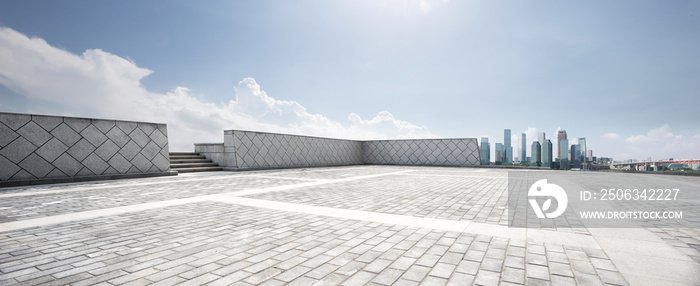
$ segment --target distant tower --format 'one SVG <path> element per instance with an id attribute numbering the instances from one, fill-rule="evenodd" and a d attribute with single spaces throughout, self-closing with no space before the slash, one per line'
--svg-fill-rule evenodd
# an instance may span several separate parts
<path id="1" fill-rule="evenodd" d="M 568 140 L 566 139 L 562 139 L 559 143 L 559 154 L 563 154 L 565 155 L 560 158 L 560 167 L 562 170 L 566 170 L 570 169 L 569 165 L 568 154 Z"/>
<path id="2" fill-rule="evenodd" d="M 539 133 L 538 134 L 538 142 L 540 146 L 540 148 L 544 147 L 545 142 L 546 138 L 545 132 L 541 132 Z M 543 156 L 542 152 L 540 152 L 540 158 L 538 158 L 539 163 L 540 162 L 544 161 L 542 156 Z"/>
<path id="3" fill-rule="evenodd" d="M 504 147 L 502 143 L 495 143 L 495 165 L 502 165 L 505 159 L 505 156 Z"/>
<path id="4" fill-rule="evenodd" d="M 580 149 L 580 145 L 576 144 L 575 144 L 571 146 L 570 153 L 570 159 L 571 163 L 570 164 L 572 168 L 581 168 L 581 160 Z"/>
<path id="5" fill-rule="evenodd" d="M 550 167 L 551 169 L 552 157 L 553 154 L 552 149 L 552 144 L 550 140 L 549 139 L 545 139 L 544 144 L 541 148 L 542 155 L 542 159 L 541 166 L 544 167 Z"/>
<path id="6" fill-rule="evenodd" d="M 526 140 L 526 135 L 527 134 L 523 133 L 521 135 L 521 140 L 520 153 L 519 151 L 520 161 L 522 162 L 526 162 Z"/>
<path id="7" fill-rule="evenodd" d="M 505 157 L 504 164 L 512 164 L 513 155 L 512 153 L 511 134 L 511 130 L 509 129 L 504 129 L 504 145 Z"/>
<path id="8" fill-rule="evenodd" d="M 557 146 L 558 148 L 557 155 L 559 159 L 564 159 L 564 157 L 568 157 L 568 143 L 566 145 L 566 149 L 562 149 L 561 144 L 562 146 L 561 141 L 563 140 L 567 140 L 566 142 L 568 142 L 568 141 L 567 138 L 567 134 L 565 130 L 559 130 L 557 136 Z M 566 150 L 566 152 L 562 152 L 561 150 Z"/>
<path id="9" fill-rule="evenodd" d="M 578 141 L 580 157 L 580 161 L 582 162 L 586 162 L 587 161 L 586 154 L 587 156 L 586 139 L 584 138 L 579 138 Z"/>
<path id="10" fill-rule="evenodd" d="M 481 165 L 489 165 L 490 163 L 490 146 L 488 141 L 488 137 L 482 137 L 481 140 L 480 153 L 481 161 Z"/>
<path id="11" fill-rule="evenodd" d="M 537 141 L 533 141 L 531 148 L 531 160 L 530 165 L 533 166 L 541 166 L 541 146 L 539 142 Z"/>

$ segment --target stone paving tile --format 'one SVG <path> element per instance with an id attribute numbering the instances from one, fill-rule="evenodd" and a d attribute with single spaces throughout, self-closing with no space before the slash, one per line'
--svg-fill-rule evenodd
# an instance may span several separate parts
<path id="1" fill-rule="evenodd" d="M 339 179 L 357 176 L 372 175 L 381 172 L 396 170 L 396 168 L 389 166 L 373 166 L 346 166 L 327 168 L 312 168 L 290 169 L 257 171 L 256 173 L 262 176 L 266 176 L 283 177 L 295 179 L 327 180 Z"/>
<path id="2" fill-rule="evenodd" d="M 526 268 L 511 268 L 507 260 L 485 257 L 486 252 L 498 257 L 505 256 L 509 249 L 515 258 L 523 255 L 520 244 L 503 238 L 411 228 L 367 222 L 337 219 L 244 207 L 212 202 L 193 204 L 139 212 L 11 232 L 0 233 L 1 257 L 2 283 L 37 282 L 91 284 L 105 282 L 116 285 L 149 283 L 170 284 L 230 284 L 241 281 L 251 284 L 302 284 L 315 281 L 336 285 L 342 283 L 349 285 L 372 283 L 379 285 L 391 285 L 402 281 L 433 285 L 457 284 L 469 281 L 487 284 L 502 280 L 519 284 L 527 277 L 550 282 L 568 277 L 577 281 L 603 276 L 609 284 L 622 281 L 618 272 L 609 269 L 608 263 L 599 263 L 600 269 L 593 266 L 591 259 L 583 249 L 570 248 L 566 249 L 575 259 L 585 261 L 593 273 L 565 272 L 553 268 L 551 276 L 548 267 L 528 263 Z M 78 250 L 76 255 L 59 261 L 58 256 L 90 245 L 101 245 L 92 255 Z M 40 252 L 44 245 L 54 245 L 52 239 L 58 239 L 68 246 L 62 251 Z M 544 245 L 526 244 L 525 254 L 549 253 Z M 43 257 L 27 264 L 15 263 L 17 257 L 27 260 L 37 256 Z M 407 242 L 413 242 L 414 247 L 394 248 Z M 462 251 L 448 251 L 456 243 Z M 152 255 L 171 249 L 170 255 Z M 232 226 L 223 231 L 215 231 L 226 225 Z M 117 247 L 102 242 L 117 242 Z M 389 252 L 392 259 L 381 258 Z M 24 256 L 33 251 L 38 253 L 33 256 Z M 81 243 L 69 243 L 73 239 Z M 480 253 L 474 257 L 468 253 Z M 179 235 L 160 235 L 174 233 Z"/>
<path id="3" fill-rule="evenodd" d="M 462 285 L 474 283 L 486 285 L 624 285 L 628 283 L 603 250 L 548 244 L 466 233 L 449 232 L 311 215 L 213 202 L 201 202 L 0 233 L 0 284 L 95 285 L 174 285 L 180 283 L 191 285 L 300 285 Z M 145 200 L 125 191 L 138 188 L 143 192 L 178 191 L 182 188 L 190 196 L 227 192 L 237 188 L 256 188 L 322 179 L 339 179 L 345 174 L 362 175 L 408 169 L 421 171 L 424 176 L 398 175 L 344 183 L 340 186 L 333 184 L 265 194 L 254 197 L 307 204 L 455 220 L 472 216 L 474 221 L 499 224 L 504 210 L 498 208 L 502 195 L 479 196 L 480 188 L 498 188 L 501 178 L 498 171 L 479 172 L 455 168 L 413 168 L 374 166 L 370 168 L 349 167 L 337 172 L 328 168 L 320 172 L 292 170 L 281 172 L 261 172 L 259 177 L 226 176 L 198 181 L 175 180 L 172 187 L 168 183 L 143 186 L 128 186 L 43 195 L 16 197 L 42 204 L 93 192 L 107 198 L 125 197 L 124 205 L 140 203 Z M 657 227 L 653 233 L 695 259 L 698 250 L 697 232 L 680 227 Z M 112 205 L 89 205 L 62 209 L 56 204 L 46 204 L 35 216 L 107 207 Z M 177 198 L 167 193 L 152 194 L 154 201 Z M 393 202 L 398 197 L 408 200 L 415 198 L 418 202 L 403 201 L 404 206 Z M 431 188 L 421 181 L 434 180 L 439 188 Z M 421 189 L 431 190 L 432 194 L 424 193 Z M 354 193 L 363 193 L 369 200 Z M 305 171 L 309 177 L 299 177 Z M 142 182 L 158 182 L 154 179 Z"/>
<path id="4" fill-rule="evenodd" d="M 477 173 L 469 169 L 450 169 L 450 174 L 432 174 L 423 170 L 419 172 L 348 182 L 310 187 L 303 189 L 247 196 L 252 198 L 356 210 L 454 220 L 466 220 L 485 223 L 506 224 L 508 216 L 503 216 L 507 200 L 506 186 L 507 178 L 504 171 L 484 172 Z M 389 202 L 385 198 L 392 198 Z"/>
<path id="5" fill-rule="evenodd" d="M 293 180 L 237 176 L 219 176 L 206 180 L 181 182 L 182 179 L 167 183 L 147 186 L 129 186 L 53 194 L 42 194 L 31 196 L 6 197 L 0 198 L 0 220 L 7 222 L 54 215 L 138 204 L 143 203 L 194 197 L 203 195 L 223 193 L 274 186 L 288 185 L 305 182 Z M 0 190 L 0 195 L 7 193 Z"/>
<path id="6" fill-rule="evenodd" d="M 673 211 L 683 211 L 684 218 L 690 218 L 694 225 L 682 224 L 678 221 L 670 220 L 657 220 L 651 219 L 645 222 L 639 222 L 640 226 L 654 233 L 669 245 L 690 256 L 696 262 L 700 263 L 700 230 L 697 226 L 700 222 L 700 210 L 697 206 L 697 202 L 700 198 L 700 193 L 696 191 L 699 187 L 696 177 L 652 175 L 646 176 L 615 173 L 600 173 L 592 172 L 583 176 L 566 175 L 566 179 L 576 185 L 586 189 L 595 190 L 618 187 L 646 189 L 644 188 L 678 188 L 681 199 L 673 201 Z M 654 209 L 651 201 L 626 201 L 615 206 L 618 210 Z M 611 187 L 610 182 L 615 182 Z"/>

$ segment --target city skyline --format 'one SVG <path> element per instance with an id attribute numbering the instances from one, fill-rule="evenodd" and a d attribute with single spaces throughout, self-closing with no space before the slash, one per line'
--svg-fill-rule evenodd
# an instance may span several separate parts
<path id="1" fill-rule="evenodd" d="M 172 151 L 189 151 L 195 141 L 218 141 L 221 130 L 231 128 L 353 139 L 443 138 L 488 137 L 491 142 L 503 141 L 500 125 L 510 128 L 513 136 L 526 133 L 526 154 L 538 132 L 545 132 L 555 146 L 558 127 L 569 130 L 571 138 L 585 137 L 589 146 L 595 146 L 595 154 L 624 159 L 700 158 L 700 123 L 687 116 L 654 116 L 658 114 L 693 115 L 699 105 L 700 71 L 700 18 L 687 12 L 700 9 L 700 3 L 692 1 L 658 2 L 644 0 L 633 5 L 625 2 L 548 3 L 349 1 L 242 2 L 135 1 L 123 2 L 98 1 L 42 2 L 9 0 L 0 2 L 0 97 L 0 111 L 150 121 L 168 123 Z M 520 157 L 518 145 L 513 147 L 512 158 Z M 544 103 L 555 104 L 558 108 L 543 108 Z M 526 115 L 522 110 L 538 110 Z"/>
<path id="2" fill-rule="evenodd" d="M 563 133 L 564 138 L 575 139 L 575 141 L 567 140 L 568 143 L 567 150 L 570 150 L 571 146 L 580 144 L 579 140 L 582 139 L 586 142 L 588 141 L 585 136 L 579 137 L 569 136 L 565 129 L 557 128 L 552 134 L 548 134 L 545 132 L 537 132 L 536 128 L 531 127 L 527 129 L 526 133 L 513 133 L 517 135 L 511 134 L 511 142 L 516 142 L 516 144 L 522 144 L 520 137 L 523 136 L 527 138 L 537 138 L 535 139 L 527 139 L 525 143 L 526 158 L 531 157 L 531 144 L 536 141 L 539 141 L 540 134 L 544 133 L 546 138 L 554 138 L 556 141 L 551 142 L 552 146 L 552 160 L 558 159 L 560 150 L 559 143 L 559 136 Z M 685 160 L 692 160 L 698 158 L 692 157 L 685 158 L 683 157 L 663 156 L 655 157 L 648 156 L 643 158 L 631 158 L 623 157 L 619 158 L 614 156 L 596 151 L 592 155 L 599 158 L 612 158 L 618 162 L 637 161 L 641 162 L 650 160 L 653 161 L 662 161 L 670 159 Z M 501 141 L 495 140 L 490 136 L 481 136 L 478 138 L 487 138 L 492 144 L 501 143 L 505 151 L 504 136 L 501 136 Z M 512 145 L 512 147 L 517 147 L 518 155 L 517 157 L 513 156 L 513 161 L 515 164 L 517 158 L 519 162 L 523 161 L 520 152 L 521 145 L 516 146 Z M 495 158 L 495 148 L 492 148 L 489 156 L 492 158 L 491 163 L 496 162 L 492 159 Z M 587 156 L 595 149 L 586 148 L 585 154 L 580 154 L 583 156 Z M 663 132 L 663 128 L 650 132 L 651 134 Z M 668 133 L 664 137 L 671 137 Z M 642 140 L 649 140 L 651 139 L 645 138 Z M 640 136 L 637 138 L 641 138 L 644 136 Z M 508 128 L 506 130 L 513 130 Z M 585 145 L 589 145 L 587 142 Z"/>
<path id="3" fill-rule="evenodd" d="M 569 143 L 567 131 L 558 129 L 556 133 L 556 144 L 547 138 L 546 132 L 537 132 L 537 140 L 530 140 L 530 152 L 531 156 L 527 156 L 527 151 L 525 147 L 527 142 L 527 136 L 524 132 L 519 135 L 512 135 L 511 129 L 504 128 L 503 142 L 494 142 L 494 156 L 491 156 L 489 137 L 482 137 L 479 145 L 481 165 L 507 165 L 528 163 L 532 166 L 536 166 L 569 169 L 569 163 L 574 168 L 580 168 L 582 163 L 591 162 L 595 162 L 594 158 L 600 157 L 607 160 L 612 157 L 600 156 L 593 156 L 593 150 L 589 148 L 585 137 L 579 137 Z M 507 150 L 512 149 L 512 141 L 517 142 L 519 156 L 509 158 Z M 631 161 L 628 159 L 621 160 L 617 159 L 618 162 Z M 537 158 L 533 158 L 531 154 L 536 154 Z M 491 162 L 489 158 L 495 158 Z M 652 161 L 649 157 L 646 161 Z M 670 158 L 665 158 L 661 160 L 666 160 Z"/>

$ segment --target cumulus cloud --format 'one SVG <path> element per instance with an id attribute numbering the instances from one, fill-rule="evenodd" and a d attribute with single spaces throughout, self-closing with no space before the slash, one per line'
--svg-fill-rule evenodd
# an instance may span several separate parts
<path id="1" fill-rule="evenodd" d="M 157 122 L 168 124 L 171 150 L 192 150 L 195 142 L 222 142 L 224 129 L 239 129 L 356 139 L 427 138 L 437 136 L 429 131 L 427 127 L 397 119 L 387 111 L 382 111 L 373 118 L 364 120 L 354 113 L 348 115 L 348 122 L 344 123 L 333 121 L 323 115 L 309 113 L 299 102 L 278 100 L 268 95 L 253 78 L 245 78 L 235 86 L 233 99 L 223 103 L 206 102 L 196 98 L 186 87 L 176 87 L 166 94 L 151 92 L 141 85 L 141 80 L 154 71 L 140 67 L 135 62 L 98 49 L 87 50 L 79 55 L 54 47 L 41 38 L 29 37 L 9 28 L 0 27 L 0 83 L 18 94 L 40 103 L 50 103 L 51 109 L 43 112 L 63 115 Z"/>
<path id="2" fill-rule="evenodd" d="M 687 139 L 683 135 L 675 134 L 669 124 L 665 124 L 661 126 L 650 130 L 645 134 L 633 135 L 626 138 L 625 141 L 628 143 L 621 153 L 621 158 L 628 158 L 645 159 L 649 157 L 655 160 L 660 159 L 667 159 L 671 157 L 678 159 L 696 159 L 700 157 L 700 134 L 696 134 Z"/>
<path id="3" fill-rule="evenodd" d="M 630 143 L 634 143 L 647 142 L 671 139 L 675 137 L 671 131 L 670 125 L 665 124 L 660 127 L 652 129 L 645 135 L 634 135 L 627 138 L 626 141 Z M 682 139 L 682 136 L 679 135 L 678 139 Z"/>
<path id="4" fill-rule="evenodd" d="M 381 111 L 374 118 L 366 120 L 361 119 L 359 115 L 352 113 L 347 118 L 353 123 L 350 130 L 359 137 L 365 139 L 381 137 L 380 139 L 398 138 L 402 139 L 422 137 L 433 137 L 437 136 L 433 134 L 424 126 L 418 126 L 408 122 L 396 119 L 394 117 L 389 111 Z"/>
<path id="5" fill-rule="evenodd" d="M 617 139 L 621 137 L 621 135 L 616 133 L 607 133 L 602 135 L 604 136 L 602 137 L 609 139 Z"/>
<path id="6" fill-rule="evenodd" d="M 526 146 L 527 146 L 529 149 L 533 141 L 537 141 L 538 139 L 538 134 L 537 128 L 533 127 L 528 127 L 526 131 L 525 131 L 527 142 Z"/>

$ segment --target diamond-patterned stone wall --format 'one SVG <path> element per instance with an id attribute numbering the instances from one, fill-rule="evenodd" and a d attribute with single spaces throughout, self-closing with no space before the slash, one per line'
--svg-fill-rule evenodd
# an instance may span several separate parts
<path id="1" fill-rule="evenodd" d="M 5 113 L 0 113 L 0 182 L 5 181 L 30 180 L 75 177 L 146 173 L 157 173 L 169 171 L 170 165 L 168 150 L 167 128 L 165 124 L 53 116 Z"/>
<path id="2" fill-rule="evenodd" d="M 478 145 L 475 138 L 461 138 L 459 139 L 427 139 L 393 140 L 364 141 L 362 145 L 364 163 L 369 164 L 410 165 L 451 166 L 480 166 Z"/>
<path id="3" fill-rule="evenodd" d="M 234 130 L 226 130 L 225 134 L 224 147 L 225 153 L 234 153 L 234 158 L 228 158 L 222 166 L 240 169 L 259 169 L 285 167 L 334 166 L 340 165 L 363 164 L 361 141 L 355 141 L 315 137 Z"/>
<path id="4" fill-rule="evenodd" d="M 324 166 L 363 164 L 420 165 L 445 166 L 480 166 L 478 145 L 475 138 L 449 139 L 380 140 L 374 141 L 358 141 L 249 131 L 227 130 L 224 134 L 224 144 L 195 144 L 196 151 L 210 158 L 221 166 L 232 169 L 259 169 L 289 167 Z"/>

